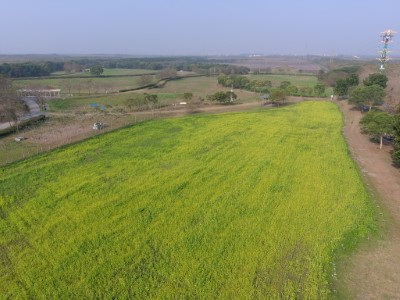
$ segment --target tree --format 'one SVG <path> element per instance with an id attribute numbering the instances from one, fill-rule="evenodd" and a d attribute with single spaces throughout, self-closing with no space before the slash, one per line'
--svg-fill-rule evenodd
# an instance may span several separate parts
<path id="1" fill-rule="evenodd" d="M 269 98 L 273 104 L 274 103 L 279 104 L 280 101 L 283 104 L 286 99 L 287 95 L 286 91 L 284 89 L 280 88 L 277 88 L 272 90 Z"/>
<path id="2" fill-rule="evenodd" d="M 150 84 L 153 80 L 153 76 L 151 75 L 141 75 L 139 78 L 139 83 L 141 86 L 145 86 Z"/>
<path id="3" fill-rule="evenodd" d="M 363 105 L 368 105 L 370 112 L 374 105 L 379 105 L 383 103 L 383 99 L 385 95 L 384 89 L 380 86 L 375 84 L 374 85 L 368 86 L 359 86 L 354 89 L 350 94 L 349 103 L 359 106 L 359 107 Z"/>
<path id="4" fill-rule="evenodd" d="M 93 80 L 91 79 L 89 79 L 85 81 L 85 85 L 88 90 L 89 95 L 90 95 L 92 90 L 93 84 Z"/>
<path id="5" fill-rule="evenodd" d="M 388 79 L 386 75 L 385 74 L 377 73 L 372 73 L 374 74 L 370 74 L 363 82 L 365 86 L 370 86 L 375 84 L 381 86 L 382 88 L 386 88 Z"/>
<path id="6" fill-rule="evenodd" d="M 67 90 L 69 95 L 71 96 L 72 95 L 71 92 L 74 86 L 74 83 L 72 79 L 62 79 L 61 84 L 62 88 L 66 89 Z"/>
<path id="7" fill-rule="evenodd" d="M 103 67 L 100 65 L 95 65 L 90 68 L 90 72 L 91 74 L 96 76 L 100 76 L 104 71 Z"/>
<path id="8" fill-rule="evenodd" d="M 185 92 L 183 96 L 186 101 L 190 101 L 193 97 L 193 93 Z"/>
<path id="9" fill-rule="evenodd" d="M 337 78 L 334 89 L 334 93 L 338 95 L 339 96 L 346 96 L 348 93 L 349 88 L 347 80 L 342 78 L 339 78 L 338 80 Z"/>
<path id="10" fill-rule="evenodd" d="M 287 94 L 290 95 L 297 95 L 299 90 L 298 87 L 297 87 L 293 85 L 289 85 L 286 89 Z"/>
<path id="11" fill-rule="evenodd" d="M 231 98 L 232 100 L 237 98 L 237 95 L 233 92 L 228 91 L 226 92 L 220 91 L 213 94 L 214 95 L 209 95 L 208 98 L 209 99 L 212 101 L 218 102 L 222 104 L 228 104 L 232 103 Z"/>
<path id="12" fill-rule="evenodd" d="M 131 111 L 134 109 L 132 108 L 140 109 L 147 103 L 143 94 L 136 94 L 131 97 L 125 100 L 125 104 L 129 109 Z"/>
<path id="13" fill-rule="evenodd" d="M 149 94 L 145 93 L 144 96 L 144 98 L 146 102 L 150 108 L 152 112 L 153 116 L 154 114 L 154 110 L 153 110 L 158 101 L 158 95 L 154 94 Z"/>
<path id="14" fill-rule="evenodd" d="M 349 87 L 353 86 L 357 86 L 359 83 L 359 76 L 357 74 L 353 73 L 354 74 L 350 74 L 350 76 L 346 78 L 347 84 Z"/>
<path id="15" fill-rule="evenodd" d="M 338 96 L 347 96 L 349 91 L 349 88 L 355 86 L 357 86 L 359 83 L 359 77 L 358 75 L 353 73 L 354 74 L 350 74 L 348 77 L 344 78 L 341 78 L 337 79 L 335 84 L 334 91 Z"/>
<path id="16" fill-rule="evenodd" d="M 394 117 L 393 127 L 394 141 L 393 145 L 394 149 L 393 154 L 392 152 L 392 157 L 395 165 L 400 166 L 400 115 L 398 115 Z"/>
<path id="17" fill-rule="evenodd" d="M 283 81 L 281 82 L 279 87 L 282 89 L 285 89 L 291 85 L 291 82 L 289 81 Z"/>
<path id="18" fill-rule="evenodd" d="M 313 89 L 314 89 L 314 93 L 316 96 L 321 97 L 325 95 L 325 92 L 326 86 L 322 84 L 319 83 L 315 85 Z"/>
<path id="19" fill-rule="evenodd" d="M 312 91 L 313 91 L 311 87 L 301 87 L 300 90 L 300 95 L 303 96 L 308 96 L 312 95 Z"/>
<path id="20" fill-rule="evenodd" d="M 394 132 L 394 122 L 395 120 L 393 116 L 385 112 L 369 112 L 364 115 L 360 122 L 362 132 L 369 134 L 375 137 L 379 137 L 380 141 L 380 149 L 382 149 L 383 139 L 384 135 L 392 135 Z"/>
<path id="21" fill-rule="evenodd" d="M 6 77 L 0 76 L 0 122 L 10 122 L 8 123 L 14 122 L 17 126 L 18 130 L 18 121 L 21 115 L 27 111 L 27 107 L 19 98 L 15 89 L 14 89 L 12 80 Z"/>

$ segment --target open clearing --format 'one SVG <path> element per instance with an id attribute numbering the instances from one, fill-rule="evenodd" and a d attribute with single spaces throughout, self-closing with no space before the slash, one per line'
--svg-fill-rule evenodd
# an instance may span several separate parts
<path id="1" fill-rule="evenodd" d="M 188 117 L 147 122 L 32 158 L 0 169 L 0 289 L 6 297 L 37 298 L 185 298 L 265 298 L 289 297 L 313 299 L 329 297 L 331 285 L 335 278 L 335 262 L 337 255 L 353 247 L 356 242 L 370 234 L 375 228 L 374 211 L 356 168 L 349 155 L 341 133 L 342 121 L 339 109 L 331 102 L 305 102 L 292 106 L 255 112 Z"/>

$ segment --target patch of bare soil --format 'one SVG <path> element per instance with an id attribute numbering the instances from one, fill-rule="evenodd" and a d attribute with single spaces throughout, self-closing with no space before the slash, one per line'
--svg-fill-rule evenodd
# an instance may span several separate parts
<path id="1" fill-rule="evenodd" d="M 344 134 L 353 157 L 359 165 L 367 183 L 372 184 L 374 190 L 380 199 L 377 205 L 381 205 L 386 212 L 383 216 L 383 222 L 387 222 L 387 230 L 379 240 L 363 246 L 351 257 L 344 262 L 339 275 L 341 283 L 352 298 L 357 299 L 400 299 L 400 170 L 392 166 L 390 155 L 391 146 L 384 146 L 384 150 L 379 150 L 379 145 L 370 142 L 368 136 L 360 133 L 359 121 L 362 116 L 361 112 L 355 110 L 345 101 L 339 101 L 338 104 L 344 115 L 345 123 Z"/>

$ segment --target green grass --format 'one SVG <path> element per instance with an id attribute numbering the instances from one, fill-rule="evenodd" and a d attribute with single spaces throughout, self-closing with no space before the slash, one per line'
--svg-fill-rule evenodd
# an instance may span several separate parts
<path id="1" fill-rule="evenodd" d="M 49 101 L 50 111 L 55 112 L 64 111 L 80 111 L 84 110 L 84 107 L 88 108 L 91 103 L 96 103 L 100 105 L 113 106 L 124 105 L 126 99 L 133 97 L 136 93 L 122 93 L 120 94 L 112 94 L 99 96 L 87 97 L 79 97 L 63 99 L 56 99 Z M 183 93 L 157 93 L 158 99 L 158 104 L 162 105 L 165 104 L 178 101 L 183 99 Z"/>
<path id="2" fill-rule="evenodd" d="M 332 281 L 333 263 L 338 254 L 351 248 L 375 228 L 374 213 L 369 198 L 341 134 L 342 120 L 340 112 L 334 104 L 326 102 L 304 102 L 294 106 L 253 112 L 189 117 L 146 122 L 20 162 L 0 169 L 0 289 L 4 298 L 81 299 L 148 299 L 252 299 L 325 299 L 331 297 L 330 285 Z"/>
<path id="3" fill-rule="evenodd" d="M 117 90 L 136 88 L 141 85 L 139 81 L 140 76 L 136 77 L 128 76 L 126 77 L 117 77 L 75 78 L 70 78 L 62 77 L 55 79 L 42 79 L 20 80 L 16 80 L 14 83 L 17 88 L 28 88 L 35 85 L 48 86 L 54 88 L 60 88 L 63 94 L 69 93 L 68 89 L 63 82 L 70 81 L 72 84 L 70 89 L 71 93 L 76 95 L 80 92 L 81 94 L 98 93 L 105 94 L 107 90 L 119 91 Z"/>

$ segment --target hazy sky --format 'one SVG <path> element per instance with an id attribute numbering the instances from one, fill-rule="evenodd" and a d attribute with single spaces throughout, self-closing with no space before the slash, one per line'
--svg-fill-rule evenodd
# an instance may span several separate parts
<path id="1" fill-rule="evenodd" d="M 67 54 L 84 54 L 103 53 L 107 54 L 188 55 L 259 53 L 266 54 L 324 54 L 328 55 L 345 54 L 375 54 L 379 46 L 379 32 L 388 29 L 399 30 L 399 37 L 393 44 L 394 54 L 400 55 L 400 0 L 373 1 L 369 0 L 240 0 L 141 0 L 109 0 L 1 0 L 0 26 L 1 30 L 0 54 L 54 53 Z"/>

